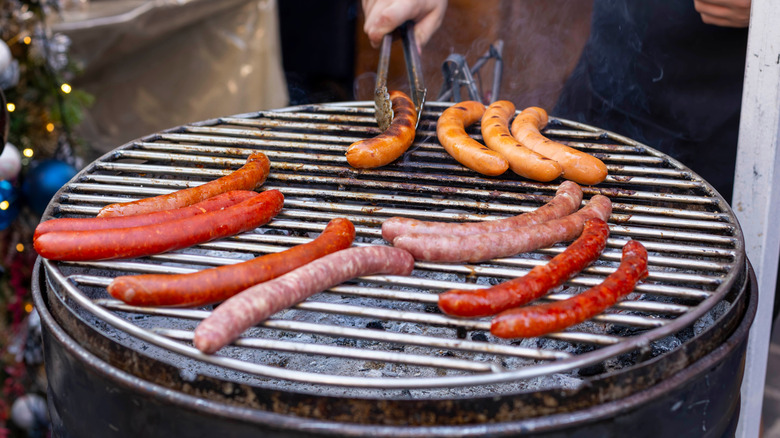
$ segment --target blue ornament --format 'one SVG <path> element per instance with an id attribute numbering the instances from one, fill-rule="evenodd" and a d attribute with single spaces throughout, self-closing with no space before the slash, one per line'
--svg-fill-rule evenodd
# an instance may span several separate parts
<path id="1" fill-rule="evenodd" d="M 77 170 L 72 166 L 62 161 L 50 159 L 39 162 L 33 165 L 26 175 L 22 186 L 22 190 L 32 210 L 39 215 L 42 215 L 50 201 L 57 191 L 77 174 Z"/>
<path id="2" fill-rule="evenodd" d="M 2 180 L 0 183 L 0 230 L 6 229 L 18 216 L 20 208 L 20 204 L 18 201 L 19 190 L 8 180 Z"/>

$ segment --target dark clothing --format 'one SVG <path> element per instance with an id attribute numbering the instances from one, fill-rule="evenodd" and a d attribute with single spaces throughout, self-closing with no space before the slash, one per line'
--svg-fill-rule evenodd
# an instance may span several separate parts
<path id="1" fill-rule="evenodd" d="M 724 28 L 703 23 L 691 0 L 595 0 L 590 35 L 578 64 L 565 86 L 553 114 L 564 118 L 578 121 L 621 134 L 659 150 L 679 160 L 711 184 L 730 202 L 732 191 L 747 40 L 747 29 Z"/>

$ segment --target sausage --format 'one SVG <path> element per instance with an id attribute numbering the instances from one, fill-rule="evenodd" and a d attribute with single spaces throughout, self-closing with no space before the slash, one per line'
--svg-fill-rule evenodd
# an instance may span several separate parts
<path id="1" fill-rule="evenodd" d="M 608 276 L 602 283 L 564 301 L 547 303 L 517 308 L 500 313 L 491 321 L 491 334 L 503 338 L 534 337 L 558 331 L 582 322 L 602 312 L 633 291 L 637 282 L 647 277 L 647 251 L 639 241 L 631 240 L 623 247 L 621 262 L 617 270 Z"/>
<path id="2" fill-rule="evenodd" d="M 511 126 L 511 132 L 520 144 L 559 163 L 563 169 L 563 178 L 587 185 L 593 185 L 601 182 L 607 177 L 607 169 L 605 164 L 594 156 L 546 138 L 540 132 L 547 124 L 547 113 L 543 108 L 531 107 L 524 110 L 516 116 Z"/>
<path id="3" fill-rule="evenodd" d="M 501 154 L 508 161 L 510 169 L 518 175 L 532 180 L 546 182 L 551 181 L 562 175 L 563 169 L 559 163 L 525 147 L 512 136 L 509 129 L 509 121 L 515 113 L 515 105 L 511 102 L 504 100 L 491 103 L 482 117 L 481 130 L 484 142 L 487 147 Z"/>
<path id="4" fill-rule="evenodd" d="M 323 233 L 311 242 L 293 247 L 282 252 L 269 254 L 241 263 L 202 270 L 194 273 L 173 275 L 159 274 L 119 276 L 108 285 L 108 291 L 110 295 L 131 305 L 152 306 L 200 306 L 222 301 L 251 286 L 270 280 L 323 256 L 350 247 L 355 237 L 355 227 L 348 219 L 338 218 L 330 221 Z"/>
<path id="5" fill-rule="evenodd" d="M 346 154 L 347 161 L 353 168 L 374 168 L 386 165 L 400 157 L 410 146 L 413 142 L 415 137 L 415 129 L 418 116 L 413 102 L 406 94 L 400 91 L 392 90 L 390 94 L 393 112 L 393 119 L 388 128 L 378 136 L 353 143 L 348 147 Z"/>
<path id="6" fill-rule="evenodd" d="M 606 246 L 609 229 L 605 221 L 597 218 L 586 220 L 582 234 L 564 251 L 551 259 L 547 264 L 535 267 L 526 275 L 489 288 L 477 290 L 450 290 L 439 295 L 438 300 L 439 308 L 448 315 L 464 317 L 477 317 L 494 315 L 504 310 L 526 304 L 541 297 L 551 289 L 558 286 L 579 272 L 598 258 Z"/>
<path id="7" fill-rule="evenodd" d="M 268 176 L 270 169 L 270 163 L 266 155 L 257 151 L 249 156 L 245 165 L 230 174 L 198 186 L 180 190 L 164 195 L 123 203 L 118 203 L 107 205 L 100 210 L 97 217 L 105 217 L 124 216 L 175 209 L 191 205 L 225 192 L 233 190 L 254 190 L 262 185 Z"/>
<path id="8" fill-rule="evenodd" d="M 480 120 L 485 110 L 484 104 L 474 101 L 463 101 L 444 110 L 437 122 L 437 136 L 440 143 L 453 158 L 467 167 L 479 173 L 490 176 L 502 175 L 508 168 L 509 164 L 503 156 L 497 152 L 491 150 L 470 137 L 465 131 L 466 127 Z"/>
<path id="9" fill-rule="evenodd" d="M 464 236 L 457 236 L 422 234 L 409 234 L 396 237 L 393 242 L 393 246 L 407 250 L 418 260 L 442 262 L 479 262 L 501 257 L 506 257 L 550 246 L 555 243 L 572 240 L 581 234 L 585 221 L 595 217 L 606 221 L 611 213 L 611 202 L 606 196 L 594 195 L 586 206 L 571 215 L 537 224 L 518 228 L 503 232 L 486 233 Z"/>
<path id="10" fill-rule="evenodd" d="M 323 257 L 270 281 L 253 286 L 230 298 L 215 309 L 210 316 L 200 322 L 194 333 L 194 346 L 205 353 L 213 353 L 234 340 L 245 330 L 269 317 L 275 313 L 303 300 L 314 294 L 356 277 L 375 274 L 408 275 L 413 271 L 414 260 L 408 252 L 395 248 L 383 246 L 365 246 L 348 248 Z"/>
<path id="11" fill-rule="evenodd" d="M 256 192 L 244 190 L 235 190 L 224 193 L 189 206 L 176 209 L 130 216 L 83 218 L 58 218 L 42 222 L 35 228 L 34 240 L 43 234 L 55 231 L 74 231 L 124 228 L 159 223 L 167 221 L 185 218 L 231 206 L 258 195 Z"/>
<path id="12" fill-rule="evenodd" d="M 34 243 L 34 247 L 40 256 L 53 260 L 85 261 L 137 257 L 155 254 L 175 250 L 253 229 L 268 222 L 279 213 L 283 204 L 283 195 L 278 190 L 267 190 L 238 204 L 221 210 L 204 213 L 195 216 L 160 223 L 127 228 L 77 231 L 55 231 L 43 234 Z"/>
<path id="13" fill-rule="evenodd" d="M 580 206 L 583 195 L 581 188 L 575 183 L 571 181 L 563 181 L 559 186 L 554 197 L 550 202 L 533 211 L 502 219 L 489 221 L 460 223 L 425 221 L 402 217 L 390 217 L 382 223 L 382 237 L 389 242 L 393 242 L 395 238 L 401 235 L 414 233 L 425 234 L 454 235 L 465 235 L 506 231 L 511 229 L 543 222 L 571 214 Z"/>

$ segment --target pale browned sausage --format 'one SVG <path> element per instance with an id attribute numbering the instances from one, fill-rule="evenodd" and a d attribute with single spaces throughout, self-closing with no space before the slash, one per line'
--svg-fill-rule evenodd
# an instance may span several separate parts
<path id="1" fill-rule="evenodd" d="M 479 173 L 490 176 L 502 175 L 508 168 L 509 164 L 505 158 L 497 152 L 491 150 L 470 137 L 465 131 L 466 127 L 480 120 L 485 110 L 484 104 L 474 101 L 464 101 L 448 108 L 442 113 L 437 122 L 437 136 L 440 143 L 453 158 L 465 166 Z"/>
<path id="2" fill-rule="evenodd" d="M 386 165 L 400 157 L 410 146 L 413 142 L 415 137 L 415 127 L 417 120 L 417 113 L 413 102 L 404 92 L 394 90 L 390 92 L 393 111 L 393 119 L 387 130 L 378 136 L 353 143 L 347 149 L 346 156 L 348 163 L 354 168 L 374 168 Z"/>
<path id="3" fill-rule="evenodd" d="M 194 333 L 194 346 L 205 353 L 213 353 L 234 340 L 246 329 L 266 319 L 275 313 L 299 302 L 314 294 L 356 277 L 375 274 L 408 275 L 413 271 L 414 260 L 410 254 L 400 249 L 383 246 L 365 246 L 348 248 L 320 258 L 273 280 L 251 287 L 230 298 L 215 309 L 212 314 L 200 323 Z"/>
<path id="4" fill-rule="evenodd" d="M 563 177 L 581 184 L 592 185 L 602 182 L 607 177 L 607 169 L 605 164 L 596 157 L 549 139 L 539 132 L 547 125 L 547 113 L 543 108 L 531 107 L 522 111 L 513 121 L 511 127 L 512 135 L 524 146 L 559 163 L 563 169 Z"/>
<path id="5" fill-rule="evenodd" d="M 410 234 L 399 236 L 392 241 L 394 246 L 408 251 L 418 260 L 442 262 L 479 262 L 501 257 L 506 257 L 550 246 L 558 242 L 573 240 L 580 234 L 586 220 L 596 217 L 606 221 L 611 213 L 611 202 L 606 196 L 596 195 L 582 209 L 568 216 L 533 225 L 518 228 L 503 232 L 497 232 L 463 236 L 454 236 L 423 234 Z"/>
<path id="6" fill-rule="evenodd" d="M 425 221 L 402 217 L 393 217 L 384 221 L 382 225 L 382 237 L 390 243 L 397 237 L 406 234 L 414 234 L 458 235 L 462 236 L 476 234 L 505 231 L 523 226 L 531 225 L 562 217 L 572 213 L 580 206 L 583 195 L 581 188 L 575 183 L 571 181 L 563 181 L 559 186 L 553 199 L 548 203 L 533 211 L 502 219 L 490 221 L 460 223 Z"/>
<path id="7" fill-rule="evenodd" d="M 520 144 L 511 134 L 509 128 L 509 121 L 515 113 L 515 105 L 511 102 L 504 100 L 490 104 L 483 115 L 481 123 L 481 130 L 484 142 L 487 147 L 501 154 L 508 161 L 510 169 L 518 175 L 532 180 L 546 182 L 551 181 L 562 175 L 563 169 L 559 163 L 536 152 Z"/>

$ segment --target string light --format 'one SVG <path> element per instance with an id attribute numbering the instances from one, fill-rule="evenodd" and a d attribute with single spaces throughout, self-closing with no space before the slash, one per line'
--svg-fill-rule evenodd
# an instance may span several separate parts
<path id="1" fill-rule="evenodd" d="M 24 157 L 30 158 L 34 155 L 34 151 L 30 148 L 25 148 L 22 153 Z"/>
<path id="2" fill-rule="evenodd" d="M 72 87 L 68 84 L 67 83 L 63 83 L 61 86 L 61 89 L 63 93 L 68 94 L 72 91 Z"/>
<path id="3" fill-rule="evenodd" d="M 46 126 L 46 130 L 49 132 L 53 132 L 55 128 L 54 124 L 52 123 L 48 123 Z"/>
<path id="4" fill-rule="evenodd" d="M 7 200 L 3 200 L 5 201 L 0 202 L 0 210 L 2 210 L 4 211 L 8 209 L 10 205 L 8 201 Z"/>
<path id="5" fill-rule="evenodd" d="M 7 103 L 7 111 L 10 112 L 14 112 L 16 107 L 14 103 Z"/>
<path id="6" fill-rule="evenodd" d="M 24 309 L 26 313 L 31 313 L 33 310 L 33 305 L 30 303 L 26 303 Z"/>
<path id="7" fill-rule="evenodd" d="M 24 44 L 28 45 L 31 44 L 32 40 L 33 39 L 29 36 L 25 36 L 23 39 Z"/>
<path id="8" fill-rule="evenodd" d="M 17 243 L 16 248 L 17 252 L 21 253 L 22 252 L 23 252 L 25 248 L 23 244 L 21 243 Z"/>

